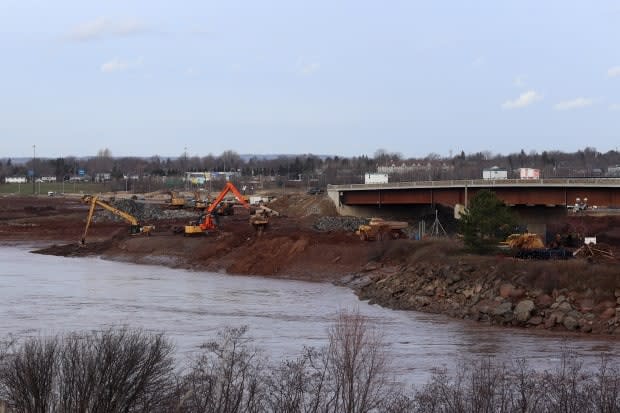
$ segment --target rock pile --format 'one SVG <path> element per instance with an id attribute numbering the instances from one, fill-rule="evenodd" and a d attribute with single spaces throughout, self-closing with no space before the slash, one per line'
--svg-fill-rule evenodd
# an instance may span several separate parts
<path id="1" fill-rule="evenodd" d="M 316 230 L 323 231 L 338 231 L 355 232 L 360 225 L 368 224 L 368 220 L 363 218 L 348 216 L 324 216 L 317 219 L 313 226 Z"/>
<path id="2" fill-rule="evenodd" d="M 362 273 L 350 278 L 344 283 L 355 289 L 359 297 L 380 305 L 396 309 L 413 310 L 447 314 L 451 316 L 496 324 L 555 330 L 561 329 L 586 333 L 606 333 L 620 335 L 620 288 L 611 291 L 600 288 L 595 300 L 594 289 L 581 293 L 565 289 L 554 289 L 546 292 L 540 289 L 523 287 L 511 282 L 503 282 L 495 275 L 481 275 L 482 269 L 465 263 L 454 265 L 423 263 L 414 264 L 392 268 L 380 264 L 368 268 Z"/>
<path id="3" fill-rule="evenodd" d="M 160 205 L 141 202 L 129 199 L 111 201 L 111 205 L 118 209 L 128 213 L 135 217 L 142 223 L 149 223 L 164 219 L 189 218 L 195 218 L 200 214 L 194 210 L 170 209 L 162 208 Z M 116 221 L 124 221 L 121 217 L 117 216 L 106 210 L 98 208 L 94 218 L 95 222 L 106 219 Z"/>

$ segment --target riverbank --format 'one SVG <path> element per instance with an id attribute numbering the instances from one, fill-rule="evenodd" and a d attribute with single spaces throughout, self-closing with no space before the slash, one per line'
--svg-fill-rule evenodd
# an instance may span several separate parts
<path id="1" fill-rule="evenodd" d="M 188 220 L 170 218 L 156 222 L 156 229 L 151 237 L 128 237 L 125 224 L 103 219 L 94 224 L 86 247 L 78 245 L 87 208 L 74 199 L 31 198 L 0 199 L 0 243 L 49 240 L 53 245 L 40 249 L 39 253 L 72 257 L 96 255 L 112 260 L 242 275 L 254 275 L 310 281 L 333 282 L 353 288 L 360 298 L 388 308 L 421 311 L 504 326 L 595 334 L 620 335 L 620 265 L 615 261 L 593 262 L 578 260 L 545 262 L 521 260 L 505 257 L 481 257 L 464 253 L 457 241 L 408 241 L 362 242 L 350 231 L 318 231 L 312 227 L 319 215 L 302 215 L 274 218 L 266 232 L 260 238 L 247 223 L 247 215 L 223 217 L 219 231 L 206 237 L 191 238 L 172 233 L 174 228 Z M 316 211 L 311 203 L 303 209 Z"/>

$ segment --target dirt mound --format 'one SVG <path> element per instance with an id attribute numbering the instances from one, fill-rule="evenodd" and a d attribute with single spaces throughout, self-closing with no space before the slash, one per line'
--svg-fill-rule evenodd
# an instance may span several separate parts
<path id="1" fill-rule="evenodd" d="M 291 217 L 297 217 L 302 218 L 314 215 L 329 216 L 337 216 L 338 214 L 335 206 L 329 197 L 325 195 L 291 194 L 286 194 L 272 201 L 268 206 L 284 215 Z"/>

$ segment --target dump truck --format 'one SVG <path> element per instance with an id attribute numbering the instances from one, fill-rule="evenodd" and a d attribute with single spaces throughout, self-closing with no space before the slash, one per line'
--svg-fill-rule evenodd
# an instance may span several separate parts
<path id="1" fill-rule="evenodd" d="M 404 230 L 408 227 L 408 223 L 401 221 L 388 221 L 381 218 L 377 218 L 375 217 L 370 220 L 368 224 L 360 225 L 355 233 L 360 237 L 361 240 L 368 241 L 390 239 L 396 239 L 407 238 L 407 235 Z"/>

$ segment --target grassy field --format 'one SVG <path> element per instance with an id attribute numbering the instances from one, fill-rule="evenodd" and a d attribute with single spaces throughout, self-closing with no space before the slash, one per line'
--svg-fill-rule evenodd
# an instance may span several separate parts
<path id="1" fill-rule="evenodd" d="M 22 184 L 4 183 L 6 184 L 0 184 L 0 193 L 4 194 L 39 195 L 47 195 L 48 192 L 52 191 L 59 194 L 64 193 L 92 193 L 105 192 L 110 190 L 110 184 L 94 183 L 63 183 L 39 183 L 35 183 L 34 190 L 32 183 Z"/>

